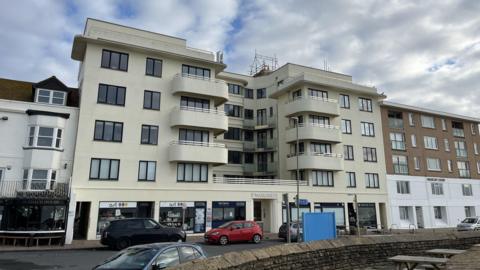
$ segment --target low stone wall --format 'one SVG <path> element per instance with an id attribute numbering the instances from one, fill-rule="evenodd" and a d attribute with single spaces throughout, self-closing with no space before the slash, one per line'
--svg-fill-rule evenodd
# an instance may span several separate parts
<path id="1" fill-rule="evenodd" d="M 200 261 L 195 261 L 180 265 L 175 268 L 184 270 L 191 269 L 206 269 L 211 270 L 230 269 L 239 270 L 254 269 L 258 270 L 289 269 L 361 269 L 376 264 L 384 262 L 390 257 L 397 255 L 423 255 L 423 251 L 435 248 L 448 248 L 467 249 L 480 242 L 480 232 L 472 232 L 456 233 L 447 233 L 399 235 L 342 238 L 334 240 L 318 241 L 296 244 L 296 243 L 273 246 L 268 248 L 248 250 L 240 252 L 233 252 Z"/>

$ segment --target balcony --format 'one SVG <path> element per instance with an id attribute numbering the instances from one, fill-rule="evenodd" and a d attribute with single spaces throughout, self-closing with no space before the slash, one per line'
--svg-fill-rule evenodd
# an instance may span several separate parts
<path id="1" fill-rule="evenodd" d="M 303 97 L 297 98 L 286 103 L 285 114 L 288 117 L 299 113 L 306 112 L 318 113 L 336 116 L 340 115 L 339 114 L 339 108 L 337 100 L 325 98 L 309 96 L 307 97 Z"/>
<path id="2" fill-rule="evenodd" d="M 298 125 L 298 140 L 316 140 L 332 142 L 337 142 L 337 143 L 342 141 L 342 134 L 340 129 L 338 126 L 318 124 L 314 123 L 310 123 L 306 124 L 302 123 Z M 297 131 L 295 127 L 288 127 L 286 131 L 286 142 L 291 142 L 296 141 L 297 137 Z"/>
<path id="3" fill-rule="evenodd" d="M 260 176 L 273 175 L 277 173 L 277 163 L 275 162 L 269 162 L 265 164 L 244 164 L 244 174 L 250 176 Z"/>
<path id="4" fill-rule="evenodd" d="M 228 130 L 228 118 L 223 111 L 213 110 L 194 107 L 181 106 L 174 108 L 170 114 L 170 123 L 171 127 L 181 126 L 186 127 L 199 127 L 213 130 L 215 136 Z"/>
<path id="5" fill-rule="evenodd" d="M 325 153 L 327 154 L 317 153 L 312 152 L 310 153 L 301 153 L 298 158 L 299 170 L 305 169 L 328 170 L 337 171 L 344 170 L 343 156 L 341 154 Z M 297 158 L 295 154 L 287 156 L 287 162 L 286 166 L 287 170 L 297 170 Z"/>
<path id="6" fill-rule="evenodd" d="M 218 184 L 222 184 L 245 185 L 264 185 L 273 186 L 271 185 L 280 186 L 296 186 L 297 184 L 297 180 L 285 179 L 264 179 L 258 178 L 260 179 L 250 178 L 232 178 L 218 177 L 214 177 L 213 179 L 213 183 Z M 302 180 L 299 183 L 300 186 L 308 186 L 310 182 Z"/>
<path id="7" fill-rule="evenodd" d="M 170 162 L 181 162 L 204 163 L 210 163 L 216 165 L 220 165 L 227 164 L 228 160 L 228 150 L 224 144 L 203 142 L 189 141 L 172 141 L 169 146 L 169 154 L 168 152 Z"/>
<path id="8" fill-rule="evenodd" d="M 270 152 L 275 150 L 276 149 L 276 145 L 275 140 L 271 139 L 268 139 L 260 141 L 253 142 L 255 141 L 247 141 L 243 143 L 243 150 L 246 152 Z"/>
<path id="9" fill-rule="evenodd" d="M 464 132 L 464 130 L 460 128 L 452 128 L 453 136 L 456 137 L 464 138 L 465 137 Z"/>
<path id="10" fill-rule="evenodd" d="M 201 76 L 197 76 L 186 74 L 178 74 L 173 78 L 172 89 L 172 94 L 177 95 L 186 94 L 184 93 L 204 96 L 213 99 L 215 107 L 225 103 L 228 99 L 228 89 L 227 85 L 224 81 L 207 78 Z"/>
<path id="11" fill-rule="evenodd" d="M 14 198 L 23 199 L 45 199 L 64 200 L 68 199 L 69 193 L 69 183 L 56 183 L 52 182 L 47 186 L 47 181 L 38 182 L 32 181 L 29 185 L 23 181 L 0 181 L 0 199 Z"/>

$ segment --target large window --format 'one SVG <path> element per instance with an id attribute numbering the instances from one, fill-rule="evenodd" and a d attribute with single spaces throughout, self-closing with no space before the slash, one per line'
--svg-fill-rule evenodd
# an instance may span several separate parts
<path id="1" fill-rule="evenodd" d="M 162 60 L 150 58 L 146 58 L 146 75 L 158 77 L 161 77 L 162 75 Z"/>
<path id="2" fill-rule="evenodd" d="M 390 128 L 396 128 L 400 129 L 403 128 L 403 116 L 402 112 L 392 111 L 388 111 L 388 123 Z"/>
<path id="3" fill-rule="evenodd" d="M 365 122 L 361 122 L 361 132 L 362 136 L 374 137 L 375 135 L 374 125 L 373 123 Z"/>
<path id="4" fill-rule="evenodd" d="M 316 186 L 328 186 L 333 187 L 334 185 L 333 171 L 314 170 L 312 170 L 313 185 Z"/>
<path id="5" fill-rule="evenodd" d="M 123 123 L 117 122 L 98 120 L 96 120 L 95 123 L 94 140 L 104 141 L 121 142 L 122 140 L 123 127 Z"/>
<path id="6" fill-rule="evenodd" d="M 204 142 L 208 143 L 209 141 L 209 132 L 207 131 L 199 130 L 183 129 L 179 129 L 179 140 L 182 141 L 187 141 Z"/>
<path id="7" fill-rule="evenodd" d="M 393 150 L 405 150 L 405 137 L 403 133 L 390 133 L 390 137 L 391 145 Z"/>
<path id="8" fill-rule="evenodd" d="M 311 142 L 310 145 L 310 149 L 312 153 L 316 153 L 325 154 L 332 153 L 332 149 L 331 144 L 327 143 L 323 143 Z"/>
<path id="9" fill-rule="evenodd" d="M 328 99 L 328 92 L 323 90 L 318 90 L 309 88 L 308 91 L 310 97 L 321 99 Z"/>
<path id="10" fill-rule="evenodd" d="M 143 181 L 155 181 L 156 177 L 156 161 L 139 161 L 139 163 L 138 180 Z"/>
<path id="11" fill-rule="evenodd" d="M 207 182 L 208 180 L 208 166 L 207 164 L 185 163 L 178 163 L 177 168 L 177 181 L 180 182 Z"/>
<path id="12" fill-rule="evenodd" d="M 241 95 L 242 94 L 241 91 L 242 87 L 240 85 L 234 84 L 230 84 L 229 82 L 228 86 L 228 90 L 229 94 L 237 95 Z"/>
<path id="13" fill-rule="evenodd" d="M 435 219 L 441 219 L 443 218 L 442 211 L 443 213 L 442 208 L 444 207 L 437 206 L 432 207 L 434 208 L 434 215 Z"/>
<path id="14" fill-rule="evenodd" d="M 426 149 L 432 149 L 437 150 L 438 148 L 437 138 L 435 137 L 428 136 L 424 136 L 424 145 Z"/>
<path id="15" fill-rule="evenodd" d="M 452 121 L 452 130 L 453 136 L 458 137 L 465 138 L 464 131 L 463 123 L 461 122 Z"/>
<path id="16" fill-rule="evenodd" d="M 355 172 L 346 172 L 346 175 L 347 187 L 353 188 L 351 187 L 356 187 L 356 176 Z"/>
<path id="17" fill-rule="evenodd" d="M 410 190 L 409 181 L 398 181 L 396 182 L 397 188 L 397 193 L 400 194 L 410 194 Z"/>
<path id="18" fill-rule="evenodd" d="M 400 219 L 403 220 L 409 220 L 409 207 L 405 206 L 399 206 Z"/>
<path id="19" fill-rule="evenodd" d="M 127 88 L 118 86 L 102 84 L 99 84 L 99 88 L 98 93 L 97 102 L 103 104 L 115 105 L 124 106 L 125 104 L 125 99 L 126 89 Z"/>
<path id="20" fill-rule="evenodd" d="M 467 153 L 466 144 L 464 141 L 454 141 L 454 145 L 456 150 L 456 156 L 459 157 L 467 157 Z"/>
<path id="21" fill-rule="evenodd" d="M 30 126 L 29 131 L 28 146 L 35 147 L 57 148 L 61 148 L 61 142 L 63 131 L 62 129 L 50 127 Z"/>
<path id="22" fill-rule="evenodd" d="M 233 151 L 229 150 L 228 153 L 228 163 L 231 164 L 241 164 L 242 162 L 242 152 L 238 151 Z"/>
<path id="23" fill-rule="evenodd" d="M 250 120 L 254 119 L 254 111 L 251 109 L 244 109 L 244 118 L 246 119 L 250 119 Z"/>
<path id="24" fill-rule="evenodd" d="M 180 103 L 181 107 L 188 107 L 202 109 L 208 109 L 210 108 L 210 104 L 209 100 L 205 99 L 197 98 L 183 96 L 181 97 L 181 101 Z"/>
<path id="25" fill-rule="evenodd" d="M 366 188 L 379 188 L 379 175 L 376 173 L 365 173 L 365 178 Z"/>
<path id="26" fill-rule="evenodd" d="M 192 66 L 183 64 L 182 67 L 182 74 L 185 75 L 195 76 L 200 77 L 205 79 L 209 79 L 211 76 L 210 69 L 203 68 L 199 67 Z"/>
<path id="27" fill-rule="evenodd" d="M 227 104 L 224 105 L 224 110 L 227 116 L 231 117 L 235 117 L 239 118 L 242 117 L 242 112 L 241 114 L 242 108 L 242 107 L 237 105 Z"/>
<path id="28" fill-rule="evenodd" d="M 464 178 L 470 178 L 470 170 L 468 161 L 457 161 L 457 167 L 459 171 L 459 177 Z"/>
<path id="29" fill-rule="evenodd" d="M 42 89 L 37 89 L 36 94 L 36 102 L 41 103 L 51 104 L 60 105 L 65 105 L 66 101 L 66 92 L 50 90 Z"/>
<path id="30" fill-rule="evenodd" d="M 343 119 L 341 121 L 341 129 L 343 134 L 352 134 L 351 120 Z"/>
<path id="31" fill-rule="evenodd" d="M 309 119 L 311 124 L 314 125 L 330 125 L 330 118 L 325 116 L 313 115 L 309 115 Z"/>
<path id="32" fill-rule="evenodd" d="M 339 98 L 340 104 L 340 108 L 350 109 L 350 102 L 349 95 L 340 94 L 340 100 Z"/>
<path id="33" fill-rule="evenodd" d="M 429 128 L 435 128 L 435 126 L 434 117 L 432 116 L 421 115 L 421 121 L 422 127 Z"/>
<path id="34" fill-rule="evenodd" d="M 90 172 L 90 179 L 93 180 L 118 180 L 119 172 L 119 166 L 120 160 L 116 159 L 106 159 L 93 158 L 91 159 Z"/>
<path id="35" fill-rule="evenodd" d="M 229 127 L 227 132 L 225 133 L 224 134 L 224 139 L 231 140 L 241 140 L 241 129 L 239 128 Z"/>
<path id="36" fill-rule="evenodd" d="M 103 68 L 107 68 L 116 70 L 127 71 L 128 69 L 128 61 L 129 55 L 125 53 L 117 52 L 103 49 L 102 53 L 101 66 Z"/>
<path id="37" fill-rule="evenodd" d="M 248 99 L 253 99 L 254 97 L 254 93 L 253 89 L 245 88 L 244 91 L 244 97 Z"/>
<path id="38" fill-rule="evenodd" d="M 367 162 L 377 162 L 377 155 L 376 148 L 368 147 L 363 147 L 363 153 L 364 161 Z"/>
<path id="39" fill-rule="evenodd" d="M 257 112 L 257 117 L 256 121 L 257 125 L 267 125 L 267 110 L 265 109 L 258 109 Z"/>
<path id="40" fill-rule="evenodd" d="M 435 158 L 427 158 L 427 170 L 432 171 L 441 171 L 440 160 L 441 159 Z"/>
<path id="41" fill-rule="evenodd" d="M 143 108 L 145 109 L 160 110 L 161 93 L 153 91 L 145 90 L 144 93 L 144 101 Z"/>
<path id="42" fill-rule="evenodd" d="M 263 99 L 267 97 L 267 95 L 266 88 L 259 88 L 261 89 L 257 89 L 257 99 Z"/>
<path id="43" fill-rule="evenodd" d="M 344 159 L 347 160 L 354 160 L 354 150 L 353 145 L 344 145 Z"/>
<path id="44" fill-rule="evenodd" d="M 254 132 L 251 130 L 244 130 L 244 141 L 254 141 Z"/>
<path id="45" fill-rule="evenodd" d="M 142 125 L 141 134 L 141 144 L 149 144 L 156 145 L 158 142 L 158 126 L 148 125 Z"/>
<path id="46" fill-rule="evenodd" d="M 463 196 L 473 196 L 472 185 L 470 184 L 462 184 L 462 192 Z"/>
<path id="47" fill-rule="evenodd" d="M 407 157 L 405 156 L 397 155 L 393 155 L 392 157 L 394 173 L 397 174 L 408 174 L 408 168 Z"/>
<path id="48" fill-rule="evenodd" d="M 442 195 L 444 194 L 443 187 L 443 183 L 434 182 L 436 183 L 431 183 L 432 194 L 435 195 Z"/>
<path id="49" fill-rule="evenodd" d="M 358 100 L 359 102 L 359 110 L 362 111 L 372 112 L 373 111 L 372 106 L 372 101 L 371 99 L 363 98 L 360 97 Z"/>

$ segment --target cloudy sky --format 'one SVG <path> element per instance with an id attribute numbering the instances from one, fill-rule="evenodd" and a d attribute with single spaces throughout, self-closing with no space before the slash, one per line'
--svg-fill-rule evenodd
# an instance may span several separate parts
<path id="1" fill-rule="evenodd" d="M 54 74 L 71 86 L 76 86 L 77 62 L 70 59 L 70 54 L 73 36 L 82 33 L 86 18 L 91 17 L 176 36 L 186 38 L 189 46 L 213 51 L 224 50 L 229 72 L 248 73 L 255 51 L 265 55 L 276 55 L 280 65 L 289 62 L 323 68 L 326 59 L 331 70 L 352 75 L 355 82 L 375 86 L 393 101 L 480 117 L 480 1 L 427 1 L 373 1 L 368 0 L 346 1 L 309 1 L 289 0 L 281 1 L 261 0 L 257 1 L 213 0 L 174 1 L 166 0 L 68 0 L 16 1 L 0 0 L 0 77 L 31 81 L 37 81 Z"/>

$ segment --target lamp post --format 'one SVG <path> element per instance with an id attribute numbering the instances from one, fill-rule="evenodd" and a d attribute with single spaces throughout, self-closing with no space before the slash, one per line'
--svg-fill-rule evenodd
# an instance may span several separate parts
<path id="1" fill-rule="evenodd" d="M 300 179 L 299 162 L 300 149 L 299 148 L 299 132 L 298 128 L 299 124 L 299 118 L 297 117 L 291 117 L 294 121 L 294 122 L 296 129 L 296 181 L 297 194 L 296 197 L 297 219 L 297 242 L 299 238 L 300 226 L 300 208 L 299 203 L 300 199 L 299 194 Z"/>
<path id="2" fill-rule="evenodd" d="M 356 220 L 356 231 L 357 236 L 360 236 L 359 218 L 358 205 L 358 203 L 357 194 L 348 194 L 349 196 L 353 196 L 353 201 L 355 210 Z"/>

